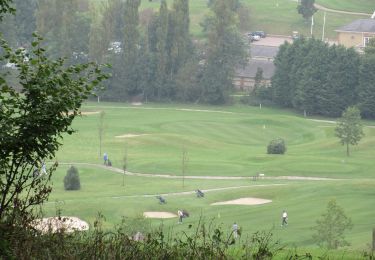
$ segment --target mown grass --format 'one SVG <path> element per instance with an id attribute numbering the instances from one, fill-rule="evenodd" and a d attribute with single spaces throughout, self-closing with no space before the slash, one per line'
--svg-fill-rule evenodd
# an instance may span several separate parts
<path id="1" fill-rule="evenodd" d="M 261 171 L 268 177 L 287 175 L 342 178 L 346 180 L 318 181 L 300 181 L 267 179 L 256 181 L 250 179 L 230 180 L 184 179 L 184 187 L 181 178 L 167 178 L 128 176 L 95 167 L 76 165 L 80 172 L 82 190 L 68 192 L 63 190 L 63 178 L 70 163 L 79 162 L 102 164 L 98 141 L 98 114 L 84 116 L 74 121 L 74 128 L 78 130 L 76 134 L 64 137 L 64 144 L 56 159 L 69 164 L 62 165 L 53 177 L 54 189 L 49 201 L 43 208 L 47 215 L 54 215 L 57 209 L 62 209 L 62 214 L 78 216 L 92 224 L 99 211 L 106 217 L 105 228 L 113 228 L 124 217 L 140 217 L 144 211 L 166 211 L 174 213 L 182 207 L 191 213 L 191 217 L 184 220 L 184 225 L 177 225 L 177 219 L 151 220 L 152 227 L 157 227 L 162 224 L 173 232 L 189 232 L 188 225 L 196 225 L 202 217 L 207 222 L 213 221 L 229 232 L 234 221 L 244 230 L 242 239 L 259 230 L 271 230 L 277 239 L 290 246 L 317 248 L 311 238 L 316 219 L 324 212 L 328 201 L 334 197 L 353 220 L 354 228 L 347 235 L 352 250 L 365 250 L 370 240 L 374 216 L 373 203 L 374 189 L 373 170 L 375 128 L 365 128 L 366 135 L 359 145 L 353 148 L 351 157 L 345 157 L 345 150 L 334 136 L 333 124 L 308 120 L 288 111 L 240 106 L 216 107 L 150 104 L 137 107 L 121 104 L 90 103 L 84 106 L 83 111 L 105 111 L 105 134 L 102 152 L 107 151 L 114 166 L 121 169 L 126 145 L 128 156 L 128 170 L 133 172 L 168 174 L 182 176 L 182 150 L 186 149 L 188 156 L 186 175 L 237 176 L 252 176 Z M 272 203 L 254 206 L 210 206 L 212 202 L 224 201 L 243 197 L 252 197 L 270 199 Z M 276 137 L 286 138 L 287 154 L 280 156 L 266 155 L 268 141 Z M 167 204 L 160 205 L 154 195 L 210 189 L 229 188 L 224 190 L 208 191 L 204 199 L 199 199 L 193 194 L 166 194 Z M 289 227 L 280 228 L 280 214 L 284 208 L 289 212 Z M 124 134 L 147 134 L 131 138 L 115 138 Z M 216 111 L 191 111 L 194 109 Z"/>
<path id="2" fill-rule="evenodd" d="M 346 158 L 345 149 L 334 135 L 334 124 L 313 121 L 275 110 L 241 107 L 229 108 L 192 107 L 196 109 L 227 110 L 222 112 L 207 112 L 183 110 L 177 110 L 173 105 L 164 107 L 151 106 L 135 107 L 120 105 L 91 104 L 84 110 L 105 111 L 105 129 L 102 153 L 107 152 L 115 167 L 122 168 L 125 149 L 127 149 L 127 166 L 129 171 L 165 174 L 180 174 L 182 170 L 182 151 L 187 150 L 189 162 L 186 170 L 189 175 L 253 176 L 258 172 L 263 172 L 270 176 L 276 175 L 319 176 L 345 178 L 366 177 L 372 176 L 371 168 L 375 166 L 371 159 L 374 155 L 373 147 L 375 128 L 365 128 L 366 136 L 358 146 L 351 147 L 352 156 Z M 87 116 L 75 121 L 74 126 L 79 132 L 65 140 L 64 145 L 57 157 L 60 161 L 69 161 L 101 163 L 103 159 L 99 155 L 98 114 Z M 266 148 L 270 140 L 279 137 L 284 138 L 287 144 L 287 152 L 284 156 L 266 155 Z M 116 138 L 125 134 L 142 135 L 131 138 Z"/>
<path id="3" fill-rule="evenodd" d="M 251 20 L 249 30 L 263 30 L 270 34 L 292 35 L 292 31 L 299 31 L 302 35 L 310 36 L 310 22 L 306 22 L 297 12 L 297 2 L 290 0 L 275 0 L 269 1 L 243 0 L 242 3 L 249 7 Z M 357 19 L 366 18 L 363 16 L 341 14 L 326 12 L 326 22 L 324 38 L 328 38 L 332 40 L 336 40 L 336 29 Z M 191 32 L 193 35 L 200 38 L 204 36 L 200 24 L 203 20 L 205 16 L 209 11 L 206 5 L 207 1 L 203 0 L 190 1 L 190 10 Z M 356 12 L 363 12 L 372 13 L 373 3 L 369 0 L 361 0 L 361 4 L 356 1 L 321 0 L 317 2 L 330 8 Z M 313 31 L 313 36 L 317 38 L 322 38 L 323 22 L 324 11 L 318 11 L 314 16 L 314 21 L 315 25 Z M 159 1 L 142 1 L 140 9 L 151 8 L 158 10 L 160 3 Z M 169 0 L 168 5 L 171 9 L 173 1 Z"/>
<path id="4" fill-rule="evenodd" d="M 328 8 L 353 12 L 359 12 L 368 13 L 370 14 L 374 12 L 374 5 L 373 1 L 369 0 L 358 0 L 354 1 L 350 0 L 316 0 L 316 3 L 320 4 Z"/>

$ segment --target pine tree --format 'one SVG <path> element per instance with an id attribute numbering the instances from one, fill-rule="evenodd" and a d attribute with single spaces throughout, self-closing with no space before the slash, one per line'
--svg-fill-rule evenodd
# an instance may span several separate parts
<path id="1" fill-rule="evenodd" d="M 310 19 L 317 10 L 314 5 L 315 1 L 316 0 L 300 0 L 300 4 L 297 7 L 297 9 L 298 13 L 302 15 L 305 20 L 306 20 Z"/>
<path id="2" fill-rule="evenodd" d="M 125 90 L 127 96 L 134 96 L 140 94 L 142 90 L 140 86 L 140 79 L 142 72 L 138 69 L 139 59 L 140 38 L 139 31 L 139 18 L 138 9 L 140 5 L 141 1 L 139 0 L 127 0 L 125 3 L 124 25 L 125 24 L 124 30 L 122 61 L 122 74 L 121 76 Z"/>

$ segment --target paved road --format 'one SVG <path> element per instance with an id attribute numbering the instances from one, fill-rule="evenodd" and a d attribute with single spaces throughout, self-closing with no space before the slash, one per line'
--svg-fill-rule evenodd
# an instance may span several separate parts
<path id="1" fill-rule="evenodd" d="M 292 43 L 292 38 L 287 36 L 278 36 L 270 35 L 265 38 L 261 38 L 259 41 L 255 41 L 251 43 L 251 45 L 260 46 L 270 46 L 277 47 L 285 43 L 285 41 Z"/>

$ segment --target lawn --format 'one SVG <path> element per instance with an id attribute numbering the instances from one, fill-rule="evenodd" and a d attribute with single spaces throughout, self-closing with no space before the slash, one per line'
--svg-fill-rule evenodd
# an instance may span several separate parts
<path id="1" fill-rule="evenodd" d="M 263 30 L 270 34 L 287 35 L 291 35 L 292 31 L 299 31 L 302 35 L 310 36 L 310 22 L 306 22 L 297 12 L 297 2 L 290 0 L 271 0 L 267 1 L 247 0 L 241 2 L 249 7 L 251 20 L 250 24 L 249 31 L 256 30 Z M 190 1 L 190 20 L 191 24 L 190 29 L 192 34 L 196 37 L 200 38 L 204 37 L 200 24 L 203 20 L 205 16 L 209 11 L 206 5 L 207 1 L 203 0 Z M 332 40 L 336 40 L 336 34 L 335 30 L 340 27 L 351 22 L 356 19 L 365 18 L 364 16 L 341 14 L 327 12 L 326 17 L 326 25 L 324 38 L 328 38 Z M 373 6 L 370 0 L 361 0 L 362 5 L 349 0 L 342 1 L 336 0 L 322 0 L 317 2 L 332 8 L 336 8 L 340 10 L 354 11 L 371 13 Z M 315 24 L 313 34 L 317 38 L 322 38 L 322 33 L 324 12 L 318 11 L 314 16 L 314 20 Z M 140 10 L 151 8 L 157 10 L 160 5 L 160 1 L 142 1 Z M 172 8 L 173 0 L 167 1 L 169 8 Z"/>
<path id="2" fill-rule="evenodd" d="M 200 218 L 221 225 L 228 233 L 233 222 L 237 222 L 244 231 L 243 239 L 258 230 L 271 230 L 276 238 L 291 247 L 317 248 L 311 238 L 316 219 L 323 213 L 329 200 L 335 198 L 353 220 L 354 226 L 347 236 L 353 250 L 363 250 L 370 241 L 374 216 L 373 203 L 375 181 L 373 180 L 375 128 L 365 127 L 366 136 L 358 146 L 352 148 L 352 157 L 345 157 L 345 150 L 334 136 L 334 124 L 309 120 L 289 111 L 240 106 L 216 107 L 150 104 L 138 107 L 125 104 L 103 103 L 87 103 L 82 111 L 105 111 L 105 132 L 102 152 L 107 152 L 115 168 L 122 168 L 126 146 L 129 172 L 146 173 L 152 176 L 127 176 L 100 166 L 103 160 L 99 154 L 98 129 L 98 114 L 91 114 L 75 120 L 73 126 L 78 132 L 64 138 L 62 148 L 56 156 L 61 165 L 53 177 L 54 189 L 49 201 L 43 208 L 47 215 L 54 215 L 57 210 L 62 210 L 62 214 L 78 216 L 92 224 L 99 211 L 106 217 L 105 228 L 112 228 L 121 221 L 122 217 L 140 217 L 144 211 L 165 211 L 176 213 L 179 208 L 187 209 L 192 215 L 181 225 L 177 225 L 177 219 L 151 220 L 151 225 L 156 228 L 162 224 L 173 232 L 191 232 L 187 225 L 192 224 L 195 228 Z M 63 191 L 63 179 L 70 164 L 75 164 L 79 170 L 82 187 L 80 191 Z M 273 200 L 267 204 L 252 206 L 237 205 L 211 206 L 211 203 L 235 199 L 251 197 Z M 268 141 L 276 137 L 285 138 L 287 145 L 287 154 L 279 156 L 265 154 Z M 264 173 L 266 177 L 290 175 L 299 176 L 330 177 L 336 180 L 306 180 L 264 179 L 255 181 L 250 177 L 259 172 Z M 188 153 L 185 176 L 243 176 L 249 179 L 182 179 L 182 150 Z M 289 216 L 289 227 L 280 228 L 280 216 L 283 209 L 287 209 Z M 159 194 L 166 194 L 167 204 L 161 206 L 154 197 Z M 207 190 L 204 199 L 197 199 L 194 193 L 196 189 Z M 153 174 L 171 174 L 174 178 L 153 177 Z M 115 137 L 126 134 L 140 135 L 126 138 Z M 89 167 L 78 162 L 95 164 Z"/>
<path id="3" fill-rule="evenodd" d="M 354 12 L 360 12 L 372 14 L 375 10 L 374 2 L 371 0 L 355 0 L 357 1 L 349 0 L 316 0 L 315 2 L 324 6 L 328 8 L 339 10 L 349 11 Z"/>

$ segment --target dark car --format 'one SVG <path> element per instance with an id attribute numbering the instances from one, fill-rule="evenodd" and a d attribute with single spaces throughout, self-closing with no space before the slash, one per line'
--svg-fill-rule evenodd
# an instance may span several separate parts
<path id="1" fill-rule="evenodd" d="M 266 33 L 263 31 L 256 31 L 252 32 L 253 35 L 257 35 L 261 37 L 261 38 L 265 38 L 266 37 Z"/>

